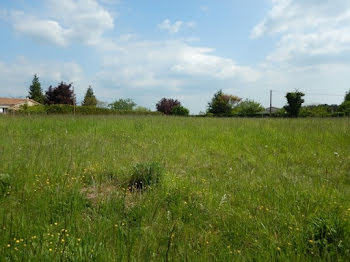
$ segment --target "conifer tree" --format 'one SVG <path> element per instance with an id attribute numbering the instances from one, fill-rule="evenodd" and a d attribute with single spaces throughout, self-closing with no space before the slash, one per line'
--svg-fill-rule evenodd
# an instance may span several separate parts
<path id="1" fill-rule="evenodd" d="M 43 103 L 45 99 L 45 98 L 42 91 L 41 84 L 40 84 L 38 76 L 35 74 L 33 78 L 32 83 L 29 89 L 29 93 L 28 98 L 40 103 Z"/>
<path id="2" fill-rule="evenodd" d="M 91 87 L 90 85 L 89 88 L 88 88 L 83 101 L 82 106 L 91 106 L 96 107 L 98 102 L 98 101 L 95 96 L 92 88 Z"/>

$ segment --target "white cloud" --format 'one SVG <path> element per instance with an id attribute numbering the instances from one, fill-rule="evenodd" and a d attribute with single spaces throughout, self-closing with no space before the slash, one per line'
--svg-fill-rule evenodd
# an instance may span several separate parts
<path id="1" fill-rule="evenodd" d="M 209 77 L 221 80 L 227 79 L 238 78 L 246 82 L 252 81 L 256 81 L 259 77 L 259 73 L 248 67 L 240 66 L 235 63 L 232 59 L 225 58 L 217 56 L 211 54 L 214 50 L 207 48 L 194 47 L 188 46 L 183 46 L 178 52 L 176 58 L 177 62 L 171 69 L 172 71 L 186 75 Z"/>
<path id="2" fill-rule="evenodd" d="M 66 46 L 73 42 L 88 44 L 95 44 L 100 42 L 101 38 L 105 31 L 110 30 L 114 28 L 114 21 L 112 15 L 95 0 L 62 0 L 58 1 L 54 0 L 48 0 L 47 9 L 47 17 L 40 14 L 37 15 L 14 11 L 11 15 L 13 26 L 16 32 L 31 37 L 36 40 L 45 41 L 62 46 Z"/>
<path id="3" fill-rule="evenodd" d="M 178 33 L 183 27 L 192 28 L 196 27 L 196 23 L 192 21 L 190 22 L 177 21 L 173 23 L 168 19 L 165 19 L 162 23 L 158 25 L 158 28 L 165 30 L 172 34 Z"/>
<path id="4" fill-rule="evenodd" d="M 61 27 L 59 23 L 53 20 L 40 20 L 34 17 L 27 16 L 20 12 L 13 12 L 12 14 L 14 30 L 18 33 L 26 35 L 31 37 L 37 40 L 42 41 L 49 42 L 58 45 L 63 46 L 67 46 L 67 41 L 65 37 L 66 31 Z"/>
<path id="5" fill-rule="evenodd" d="M 346 52 L 350 52 L 350 2 L 347 0 L 322 0 L 324 1 L 312 0 L 305 1 L 301 0 L 272 0 L 272 8 L 266 17 L 253 28 L 251 35 L 252 38 L 257 38 L 269 34 L 280 34 L 281 38 L 275 51 L 268 56 L 269 60 L 281 62 L 286 61 L 293 62 L 304 61 L 311 63 L 314 61 L 328 63 L 330 58 Z"/>
<path id="6" fill-rule="evenodd" d="M 185 83 L 195 78 L 199 78 L 219 81 L 224 80 L 234 79 L 246 82 L 254 82 L 261 76 L 258 72 L 248 67 L 237 65 L 233 60 L 212 54 L 214 50 L 207 48 L 192 46 L 183 41 L 177 40 L 172 41 L 161 41 L 157 42 L 147 41 L 140 42 L 136 41 L 122 42 L 114 43 L 120 47 L 120 51 L 104 54 L 104 75 L 109 71 L 110 76 L 117 80 L 116 86 L 121 86 L 127 84 L 134 87 L 153 88 L 161 87 L 182 88 L 187 85 Z"/>

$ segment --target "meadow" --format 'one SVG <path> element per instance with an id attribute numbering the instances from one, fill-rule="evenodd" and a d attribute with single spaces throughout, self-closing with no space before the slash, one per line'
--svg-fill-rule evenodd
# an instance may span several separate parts
<path id="1" fill-rule="evenodd" d="M 350 253 L 350 119 L 254 119 L 190 118 L 155 116 L 2 116 L 0 120 L 0 261 L 349 261 Z M 133 179 L 142 172 L 157 176 L 141 189 Z"/>

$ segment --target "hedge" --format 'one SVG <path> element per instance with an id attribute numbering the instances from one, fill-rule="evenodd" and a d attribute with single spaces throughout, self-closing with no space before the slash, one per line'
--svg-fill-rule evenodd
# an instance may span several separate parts
<path id="1" fill-rule="evenodd" d="M 91 107 L 83 106 L 63 105 L 37 105 L 32 107 L 23 106 L 18 110 L 13 113 L 18 114 L 50 114 L 48 115 L 57 114 L 67 114 L 88 115 L 163 115 L 159 112 L 145 111 L 119 111 L 106 108 Z"/>

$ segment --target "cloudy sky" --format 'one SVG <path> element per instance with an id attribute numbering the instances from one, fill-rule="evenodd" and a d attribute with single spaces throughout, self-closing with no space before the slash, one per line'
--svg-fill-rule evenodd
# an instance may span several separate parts
<path id="1" fill-rule="evenodd" d="M 26 97 L 33 74 L 38 74 L 44 89 L 61 81 L 74 83 L 78 100 L 82 100 L 88 85 L 92 86 L 99 100 L 109 102 L 121 98 L 132 98 L 137 104 L 154 109 L 155 103 L 163 97 L 177 98 L 194 113 L 206 110 L 207 103 L 215 92 L 220 89 L 243 98 L 253 99 L 268 107 L 269 101 L 269 89 L 273 90 L 273 106 L 285 105 L 285 92 L 297 89 L 306 92 L 306 104 L 330 103 L 340 103 L 350 86 L 350 0 L 153 0 L 0 0 L 0 80 L 0 96 L 15 97 Z"/>

